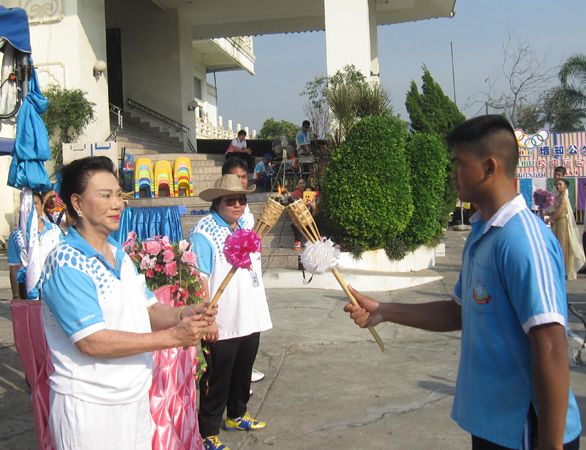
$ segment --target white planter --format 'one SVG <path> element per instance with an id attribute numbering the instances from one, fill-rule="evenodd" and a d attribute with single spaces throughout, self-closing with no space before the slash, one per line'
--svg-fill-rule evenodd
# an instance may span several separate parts
<path id="1" fill-rule="evenodd" d="M 360 259 L 355 259 L 351 253 L 343 252 L 341 254 L 339 269 L 344 269 L 359 270 L 375 272 L 389 272 L 402 273 L 418 271 L 431 268 L 435 266 L 436 254 L 436 247 L 421 246 L 413 252 L 408 253 L 403 260 L 397 261 L 390 261 L 383 249 L 364 252 Z M 438 247 L 443 247 L 443 252 L 445 255 L 445 245 L 441 243 Z"/>

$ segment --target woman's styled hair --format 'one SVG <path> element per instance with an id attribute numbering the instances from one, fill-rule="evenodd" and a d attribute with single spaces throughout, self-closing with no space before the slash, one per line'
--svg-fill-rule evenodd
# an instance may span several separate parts
<path id="1" fill-rule="evenodd" d="M 113 162 L 108 157 L 102 156 L 94 156 L 76 160 L 67 165 L 62 168 L 61 197 L 66 205 L 69 215 L 73 218 L 78 218 L 77 212 L 72 205 L 71 198 L 73 194 L 82 195 L 87 188 L 89 180 L 95 173 L 106 172 L 116 176 L 116 170 Z"/>
<path id="2" fill-rule="evenodd" d="M 566 188 L 568 187 L 570 183 L 567 179 L 563 178 L 561 178 L 557 180 L 556 183 L 561 181 L 562 182 L 565 184 Z"/>

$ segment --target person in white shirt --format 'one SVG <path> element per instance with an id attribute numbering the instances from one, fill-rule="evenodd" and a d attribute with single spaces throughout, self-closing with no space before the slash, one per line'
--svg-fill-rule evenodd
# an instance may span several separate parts
<path id="1" fill-rule="evenodd" d="M 240 158 L 246 162 L 249 169 L 252 169 L 254 166 L 254 158 L 252 155 L 252 150 L 248 147 L 245 139 L 247 134 L 245 130 L 240 130 L 236 138 L 232 140 L 230 145 L 226 151 L 225 154 L 226 161 L 230 158 L 235 156 Z"/>

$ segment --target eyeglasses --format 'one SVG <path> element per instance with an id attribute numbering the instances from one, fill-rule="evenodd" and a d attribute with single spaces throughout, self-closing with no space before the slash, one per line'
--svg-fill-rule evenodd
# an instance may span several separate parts
<path id="1" fill-rule="evenodd" d="M 239 205 L 243 206 L 247 204 L 247 197 L 245 196 L 241 196 L 237 198 L 233 197 L 229 197 L 224 199 L 226 205 L 229 206 L 234 206 L 238 201 Z"/>

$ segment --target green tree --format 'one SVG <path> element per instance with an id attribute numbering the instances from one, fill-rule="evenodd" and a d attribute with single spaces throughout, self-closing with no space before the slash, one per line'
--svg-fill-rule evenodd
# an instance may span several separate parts
<path id="1" fill-rule="evenodd" d="M 389 240 L 394 238 L 405 229 L 413 211 L 413 202 L 411 197 L 410 170 L 405 155 L 405 141 L 407 134 L 404 122 L 395 117 L 389 116 L 385 117 L 377 116 L 364 118 L 349 130 L 344 143 L 333 151 L 322 181 L 323 202 L 332 238 L 346 250 L 358 255 L 367 250 L 385 248 Z"/>
<path id="2" fill-rule="evenodd" d="M 460 112 L 456 104 L 445 95 L 440 85 L 435 81 L 427 68 L 423 65 L 422 92 L 418 91 L 416 83 L 412 81 L 410 90 L 407 94 L 406 108 L 410 116 L 411 127 L 416 131 L 433 135 L 442 140 L 448 132 L 460 123 L 466 120 L 465 116 Z M 444 146 L 448 161 L 445 168 L 444 187 L 444 202 L 442 218 L 442 223 L 446 227 L 450 214 L 454 210 L 457 198 L 457 194 L 451 178 L 453 167 L 449 157 L 449 149 Z"/>
<path id="3" fill-rule="evenodd" d="M 301 128 L 301 127 L 285 120 L 277 121 L 273 118 L 269 118 L 264 122 L 262 127 L 258 134 L 258 139 L 274 139 L 279 138 L 282 136 L 286 136 L 290 139 L 294 139 Z"/>
<path id="4" fill-rule="evenodd" d="M 577 107 L 583 108 L 586 107 L 586 55 L 582 54 L 574 54 L 563 63 L 559 73 L 559 77 L 566 95 L 566 100 Z"/>
<path id="5" fill-rule="evenodd" d="M 333 76 L 325 77 L 316 77 L 313 81 L 306 83 L 306 90 L 300 94 L 309 96 L 311 104 L 311 109 L 317 112 L 329 110 L 334 119 L 329 127 L 324 127 L 332 130 L 332 135 L 334 146 L 341 145 L 349 129 L 364 117 L 392 115 L 391 96 L 388 90 L 376 83 L 368 83 L 366 77 L 352 65 L 346 65 L 342 70 L 338 70 Z"/>
<path id="6" fill-rule="evenodd" d="M 439 138 L 432 134 L 425 134 L 414 131 L 406 145 L 406 157 L 410 166 L 411 176 L 410 181 L 412 192 L 414 212 L 408 225 L 401 235 L 399 241 L 404 245 L 395 250 L 399 253 L 395 255 L 396 259 L 402 258 L 400 250 L 413 251 L 419 246 L 438 242 L 442 235 L 443 224 L 441 220 L 444 202 L 445 168 L 448 162 L 444 144 Z"/>
<path id="7" fill-rule="evenodd" d="M 77 139 L 87 125 L 94 121 L 94 107 L 96 104 L 86 99 L 87 92 L 77 89 L 61 89 L 59 86 L 51 85 L 42 93 L 49 101 L 49 105 L 46 113 L 41 116 L 45 123 L 49 136 L 53 141 L 51 148 L 52 158 L 58 166 L 62 164 L 62 143 L 72 143 Z"/>

